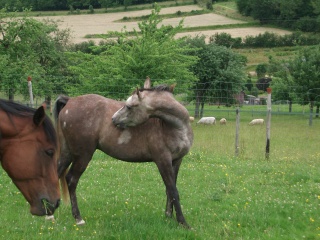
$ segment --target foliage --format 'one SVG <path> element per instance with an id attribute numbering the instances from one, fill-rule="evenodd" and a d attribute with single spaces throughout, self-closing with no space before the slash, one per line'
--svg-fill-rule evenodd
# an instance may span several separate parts
<path id="1" fill-rule="evenodd" d="M 251 16 L 259 20 L 263 24 L 269 23 L 276 24 L 283 27 L 287 27 L 296 30 L 306 31 L 313 32 L 319 32 L 320 30 L 319 6 L 318 1 L 314 0 L 289 0 L 285 1 L 279 0 L 237 0 L 237 4 L 239 12 L 247 16 Z"/>
<path id="2" fill-rule="evenodd" d="M 62 52 L 68 42 L 69 34 L 69 30 L 58 30 L 56 23 L 51 21 L 41 22 L 28 17 L 28 11 L 22 18 L 16 18 L 14 14 L 8 13 L 3 8 L 0 13 L 0 27 L 2 31 L 2 38 L 0 41 L 0 56 L 3 61 L 0 67 L 0 75 L 1 89 L 7 92 L 9 98 L 13 98 L 15 93 L 20 93 L 24 95 L 28 95 L 28 90 L 26 86 L 27 76 L 31 76 L 37 84 L 34 87 L 33 91 L 36 96 L 50 96 L 52 92 L 56 90 L 55 80 L 51 76 L 59 77 L 59 75 L 65 74 L 66 69 L 64 57 Z"/>
<path id="3" fill-rule="evenodd" d="M 175 34 L 182 28 L 182 21 L 177 27 L 165 26 L 160 26 L 161 22 L 159 15 L 160 7 L 156 5 L 148 20 L 139 23 L 139 27 L 140 31 L 135 31 L 135 37 L 130 37 L 126 31 L 118 32 L 112 32 L 111 34 L 117 36 L 117 42 L 110 43 L 103 45 L 92 47 L 92 51 L 99 53 L 98 55 L 86 54 L 77 54 L 81 57 L 70 68 L 79 78 L 84 84 L 83 86 L 93 91 L 94 87 L 98 87 L 100 91 L 104 81 L 104 86 L 110 88 L 119 86 L 127 86 L 126 95 L 134 87 L 141 85 L 141 80 L 149 75 L 153 80 L 154 84 L 158 84 L 156 79 L 167 79 L 167 82 L 160 81 L 166 84 L 175 83 L 179 80 L 178 84 L 184 92 L 189 88 L 196 78 L 188 68 L 197 61 L 196 57 L 188 55 L 190 48 L 183 44 L 183 39 L 178 40 L 174 39 Z M 115 90 L 111 96 L 116 98 L 120 98 L 124 95 L 118 96 Z M 132 81 L 126 83 L 126 79 L 131 79 Z M 108 82 L 111 78 L 116 80 Z M 76 55 L 71 53 L 72 57 Z"/>
<path id="4" fill-rule="evenodd" d="M 216 96 L 220 104 L 229 104 L 233 103 L 232 96 L 242 90 L 246 76 L 245 78 L 244 68 L 246 61 L 244 57 L 223 46 L 219 46 L 213 43 L 206 44 L 204 36 L 187 39 L 187 44 L 196 48 L 193 54 L 199 57 L 200 61 L 191 68 L 199 80 L 194 87 L 196 107 L 195 113 L 195 117 L 202 116 L 203 108 L 205 102 L 206 96 Z M 199 108 L 201 104 L 201 109 L 199 114 Z M 215 92 L 219 88 L 219 93 Z"/>
<path id="5" fill-rule="evenodd" d="M 223 33 L 216 33 L 210 37 L 210 42 L 212 42 L 218 45 L 224 46 L 227 47 L 238 47 L 241 45 L 241 41 L 242 41 L 241 37 L 233 38 L 232 39 L 231 34 L 226 33 L 222 32 Z"/>
<path id="6" fill-rule="evenodd" d="M 260 90 L 264 92 L 266 92 L 267 88 L 268 88 L 271 81 L 272 81 L 271 78 L 267 77 L 263 77 L 259 79 L 258 80 L 256 84 L 256 87 Z"/>
<path id="7" fill-rule="evenodd" d="M 103 8 L 123 6 L 135 5 L 153 3 L 149 0 L 135 0 L 131 1 L 125 0 L 0 0 L 0 8 L 6 8 L 10 11 L 22 11 L 26 8 L 32 8 L 32 10 L 36 11 L 59 10 L 72 10 L 72 12 L 76 9 L 90 9 L 90 5 L 94 8 Z M 163 2 L 161 0 L 157 2 Z"/>
<path id="8" fill-rule="evenodd" d="M 286 34 L 281 36 L 277 34 L 269 32 L 264 33 L 253 36 L 248 35 L 244 38 L 237 37 L 235 38 L 231 37 L 231 35 L 227 33 L 217 33 L 210 37 L 210 42 L 216 43 L 216 44 L 228 47 L 239 48 L 260 48 L 264 47 L 269 48 L 289 46 L 302 46 L 320 44 L 320 34 L 304 34 L 300 32 L 295 32 L 290 34 Z"/>
<path id="9" fill-rule="evenodd" d="M 256 68 L 256 71 L 258 78 L 266 77 L 265 76 L 267 72 L 267 64 L 263 64 L 265 63 L 261 64 L 258 64 Z"/>
<path id="10" fill-rule="evenodd" d="M 320 84 L 319 80 L 320 76 L 320 45 L 311 47 L 301 49 L 296 57 L 290 60 L 281 62 L 273 60 L 270 61 L 269 71 L 273 74 L 278 78 L 276 82 L 271 85 L 272 87 L 275 83 L 276 90 L 278 88 L 280 89 L 276 91 L 282 92 L 282 96 L 277 96 L 283 99 L 287 99 L 291 101 L 293 99 L 300 102 L 302 104 L 306 104 L 312 101 L 319 101 L 320 91 Z M 291 88 L 288 86 L 294 86 Z"/>

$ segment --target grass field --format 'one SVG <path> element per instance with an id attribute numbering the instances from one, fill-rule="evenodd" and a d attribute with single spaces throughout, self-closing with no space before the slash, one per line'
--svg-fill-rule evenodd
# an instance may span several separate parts
<path id="1" fill-rule="evenodd" d="M 265 161 L 266 126 L 247 126 L 251 116 L 242 112 L 240 128 L 240 154 L 238 158 L 234 157 L 235 122 L 231 116 L 226 126 L 205 126 L 193 124 L 195 138 L 193 147 L 182 163 L 178 183 L 183 211 L 188 222 L 193 227 L 189 231 L 178 226 L 175 220 L 164 218 L 165 195 L 164 186 L 154 163 L 134 164 L 113 160 L 98 150 L 82 178 L 77 191 L 80 210 L 87 223 L 83 227 L 76 226 L 72 216 L 70 206 L 62 205 L 55 214 L 56 222 L 47 221 L 42 217 L 34 217 L 29 214 L 27 203 L 3 170 L 0 171 L 1 185 L 0 213 L 1 217 L 0 234 L 3 238 L 12 239 L 282 239 L 320 239 L 320 157 L 319 140 L 320 120 L 315 119 L 312 127 L 308 127 L 308 118 L 304 116 L 272 116 L 270 159 Z"/>

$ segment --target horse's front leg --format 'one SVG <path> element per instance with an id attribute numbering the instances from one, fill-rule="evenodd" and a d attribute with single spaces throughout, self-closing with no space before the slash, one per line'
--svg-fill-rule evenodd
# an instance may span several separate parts
<path id="1" fill-rule="evenodd" d="M 176 213 L 177 222 L 185 227 L 189 228 L 189 226 L 186 221 L 182 212 L 178 190 L 176 186 L 176 178 L 174 168 L 173 168 L 171 160 L 169 161 L 166 160 L 157 162 L 156 163 L 163 180 L 166 187 L 167 196 L 167 200 L 166 215 L 172 215 L 172 206 L 174 206 Z"/>
<path id="2" fill-rule="evenodd" d="M 71 204 L 72 208 L 72 214 L 76 221 L 77 226 L 78 225 L 83 225 L 86 223 L 85 222 L 82 218 L 79 210 L 77 201 L 76 190 L 79 180 L 82 174 L 85 170 L 91 158 L 89 158 L 89 160 L 78 159 L 74 161 L 66 177 L 67 182 L 69 191 Z"/>
<path id="3" fill-rule="evenodd" d="M 173 173 L 174 171 L 175 187 L 177 183 L 177 179 L 179 170 L 182 160 L 182 157 L 181 159 L 174 160 L 172 163 Z M 172 217 L 173 211 L 173 203 L 170 199 L 167 189 L 166 190 L 167 200 L 166 207 L 166 211 L 165 213 L 167 217 Z M 177 200 L 180 202 L 180 199 Z"/>

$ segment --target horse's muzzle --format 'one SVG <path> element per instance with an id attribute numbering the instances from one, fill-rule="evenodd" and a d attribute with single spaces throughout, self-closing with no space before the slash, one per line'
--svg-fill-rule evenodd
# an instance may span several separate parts
<path id="1" fill-rule="evenodd" d="M 119 128 L 124 129 L 126 127 L 124 123 L 120 122 L 117 122 L 115 118 L 112 118 L 112 121 L 115 126 Z"/>
<path id="2" fill-rule="evenodd" d="M 59 207 L 60 203 L 60 199 L 57 200 L 56 203 L 51 203 L 46 199 L 41 199 L 41 201 L 45 210 L 45 215 L 53 215 L 54 211 Z"/>

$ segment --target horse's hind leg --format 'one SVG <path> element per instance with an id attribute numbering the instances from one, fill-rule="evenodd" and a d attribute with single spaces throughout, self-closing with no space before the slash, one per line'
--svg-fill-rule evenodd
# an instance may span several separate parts
<path id="1" fill-rule="evenodd" d="M 89 156 L 87 155 L 79 157 L 78 157 L 74 160 L 66 177 L 67 182 L 69 191 L 71 204 L 72 208 L 72 214 L 76 221 L 77 226 L 78 225 L 82 225 L 86 223 L 85 222 L 82 218 L 79 210 L 77 201 L 76 190 L 79 180 L 81 176 L 86 169 L 92 157 L 92 155 Z"/>
<path id="2" fill-rule="evenodd" d="M 173 210 L 170 209 L 172 205 L 174 206 L 176 213 L 176 217 L 179 224 L 181 224 L 186 227 L 189 228 L 189 226 L 186 221 L 182 212 L 178 190 L 176 186 L 176 180 L 177 174 L 179 170 L 179 166 L 181 162 L 181 160 L 175 160 L 178 162 L 174 163 L 169 163 L 166 161 L 162 161 L 156 162 L 158 168 L 163 180 L 166 187 L 167 199 L 167 204 L 166 215 L 168 215 L 168 209 L 169 207 L 169 212 Z"/>
<path id="3" fill-rule="evenodd" d="M 175 185 L 177 184 L 177 180 L 179 169 L 182 161 L 182 157 L 181 159 L 174 160 L 172 163 L 172 166 L 174 174 Z M 168 192 L 166 189 L 167 200 L 166 207 L 166 211 L 165 213 L 167 217 L 172 217 L 173 211 L 173 203 L 170 199 L 169 194 L 168 196 Z M 177 200 L 180 202 L 180 199 Z"/>

